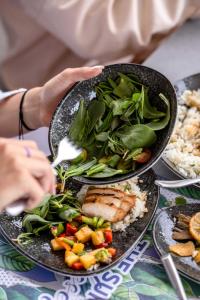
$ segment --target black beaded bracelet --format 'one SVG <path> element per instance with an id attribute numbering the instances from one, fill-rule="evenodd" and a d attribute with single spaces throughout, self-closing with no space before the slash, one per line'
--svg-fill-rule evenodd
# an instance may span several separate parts
<path id="1" fill-rule="evenodd" d="M 27 95 L 28 90 L 26 90 L 23 94 L 20 101 L 19 112 L 19 139 L 23 139 L 23 126 L 26 130 L 31 131 L 36 130 L 31 128 L 25 123 L 24 119 L 23 112 L 23 105 L 25 97 L 26 93 Z"/>

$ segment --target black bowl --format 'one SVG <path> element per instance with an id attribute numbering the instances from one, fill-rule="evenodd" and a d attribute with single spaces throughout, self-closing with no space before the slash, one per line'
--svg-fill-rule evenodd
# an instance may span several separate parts
<path id="1" fill-rule="evenodd" d="M 23 231 L 21 222 L 23 215 L 15 217 L 10 216 L 5 213 L 0 213 L 0 230 L 3 235 L 15 249 L 36 263 L 49 270 L 63 275 L 80 276 L 88 276 L 105 271 L 115 265 L 124 258 L 129 255 L 137 244 L 142 238 L 156 211 L 159 198 L 159 187 L 154 184 L 156 177 L 155 173 L 151 170 L 150 170 L 139 177 L 139 184 L 141 191 L 147 191 L 147 199 L 146 206 L 149 211 L 145 213 L 143 218 L 140 218 L 136 221 L 128 226 L 124 232 L 113 232 L 113 241 L 112 246 L 117 249 L 117 253 L 111 264 L 107 265 L 102 265 L 96 270 L 85 270 L 75 271 L 67 266 L 64 261 L 64 251 L 52 251 L 50 245 L 51 235 L 44 232 L 41 236 L 33 237 L 33 242 L 30 244 L 22 246 L 18 244 L 14 241 Z M 79 191 L 82 185 L 74 181 L 69 181 L 66 186 L 74 190 Z"/>
<path id="2" fill-rule="evenodd" d="M 175 91 L 176 93 L 178 101 L 184 92 L 186 90 L 196 90 L 200 89 L 200 73 L 199 73 L 197 74 L 196 74 L 189 76 L 177 81 L 175 84 Z M 162 158 L 162 160 L 169 169 L 177 176 L 181 178 L 186 179 L 186 177 L 180 173 L 176 166 L 163 155 Z M 193 185 L 199 188 L 200 188 L 200 184 L 195 184 Z"/>
<path id="3" fill-rule="evenodd" d="M 126 74 L 131 73 L 137 76 L 138 80 L 145 85 L 149 87 L 149 94 L 151 102 L 161 110 L 165 110 L 165 108 L 157 94 L 162 93 L 170 100 L 170 109 L 171 117 L 167 127 L 157 132 L 157 139 L 156 143 L 152 148 L 152 157 L 148 163 L 140 166 L 137 170 L 121 175 L 102 179 L 92 178 L 86 178 L 82 176 L 73 178 L 80 182 L 88 184 L 104 184 L 118 182 L 142 174 L 155 164 L 162 154 L 171 136 L 175 123 L 177 111 L 177 104 L 176 95 L 173 86 L 167 78 L 157 71 L 141 65 L 133 64 L 117 64 L 106 66 L 101 74 L 94 78 L 80 82 L 61 100 L 54 114 L 50 125 L 49 136 L 49 144 L 52 155 L 55 156 L 59 142 L 63 137 L 67 136 L 70 125 L 78 108 L 80 99 L 84 99 L 87 105 L 94 96 L 94 87 L 102 81 L 106 81 L 108 77 L 115 79 L 119 72 Z M 68 163 L 62 163 L 64 168 L 68 167 Z"/>

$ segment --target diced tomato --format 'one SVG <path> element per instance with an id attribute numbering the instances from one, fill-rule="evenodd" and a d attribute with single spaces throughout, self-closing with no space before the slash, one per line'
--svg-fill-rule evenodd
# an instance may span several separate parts
<path id="1" fill-rule="evenodd" d="M 116 249 L 114 248 L 108 248 L 108 252 L 110 253 L 112 257 L 116 255 Z"/>
<path id="2" fill-rule="evenodd" d="M 67 235 L 65 233 L 61 233 L 58 237 L 65 237 Z"/>
<path id="3" fill-rule="evenodd" d="M 97 248 L 106 248 L 108 245 L 108 243 L 104 243 L 106 242 L 102 243 L 98 245 L 94 246 Z"/>
<path id="4" fill-rule="evenodd" d="M 149 149 L 145 149 L 142 153 L 137 156 L 135 160 L 137 161 L 135 162 L 141 163 L 145 163 L 149 161 L 151 157 L 151 155 L 152 155 L 150 150 Z"/>
<path id="5" fill-rule="evenodd" d="M 72 264 L 71 268 L 75 270 L 80 270 L 84 268 L 82 263 L 80 262 L 76 262 Z"/>
<path id="6" fill-rule="evenodd" d="M 72 235 L 73 235 L 78 231 L 77 227 L 69 223 L 67 223 L 66 226 L 66 234 L 67 236 Z"/>
<path id="7" fill-rule="evenodd" d="M 106 230 L 104 231 L 105 241 L 107 243 L 111 243 L 113 238 L 112 237 L 112 231 L 110 230 Z"/>

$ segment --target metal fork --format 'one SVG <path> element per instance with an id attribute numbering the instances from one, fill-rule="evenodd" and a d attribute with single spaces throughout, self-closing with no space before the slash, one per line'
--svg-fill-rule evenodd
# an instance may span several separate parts
<path id="1" fill-rule="evenodd" d="M 192 297 L 188 298 L 186 295 L 182 282 L 179 275 L 172 257 L 171 254 L 166 254 L 161 257 L 161 260 L 168 276 L 172 285 L 174 288 L 177 294 L 179 300 L 198 300 L 199 298 Z"/>
<path id="2" fill-rule="evenodd" d="M 82 150 L 81 149 L 76 147 L 77 146 L 66 137 L 64 137 L 60 142 L 58 146 L 57 156 L 56 157 L 54 161 L 53 161 L 51 165 L 53 169 L 55 175 L 57 175 L 57 171 L 56 173 L 55 167 L 63 161 L 66 161 L 71 160 L 75 158 L 80 154 Z M 8 214 L 12 216 L 16 216 L 23 212 L 26 206 L 26 203 L 27 199 L 19 199 L 5 209 Z"/>
<path id="3" fill-rule="evenodd" d="M 64 137 L 60 142 L 58 146 L 57 156 L 56 157 L 52 164 L 51 163 L 52 168 L 54 168 L 63 161 L 71 160 L 75 158 L 80 154 L 82 150 L 79 148 L 72 142 L 67 138 L 69 137 Z"/>

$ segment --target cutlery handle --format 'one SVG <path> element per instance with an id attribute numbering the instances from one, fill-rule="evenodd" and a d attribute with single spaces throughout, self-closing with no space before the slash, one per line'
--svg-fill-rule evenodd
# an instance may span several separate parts
<path id="1" fill-rule="evenodd" d="M 51 167 L 54 169 L 61 161 L 57 156 L 54 161 L 51 163 Z"/>
<path id="2" fill-rule="evenodd" d="M 190 185 L 197 183 L 199 183 L 200 182 L 200 178 L 194 178 L 196 179 L 191 179 L 175 180 L 169 180 L 171 181 L 163 180 L 155 180 L 155 184 L 161 187 L 168 188 L 178 188 Z"/>
<path id="3" fill-rule="evenodd" d="M 171 255 L 169 254 L 162 256 L 161 259 L 162 262 L 169 278 L 171 283 L 175 290 L 178 296 L 178 299 L 183 300 L 187 300 L 187 297 L 184 290 L 180 277 L 174 263 Z"/>
<path id="4" fill-rule="evenodd" d="M 15 201 L 15 202 L 8 206 L 5 210 L 7 213 L 8 214 L 12 216 L 16 216 L 22 213 L 24 210 L 26 206 L 26 201 L 28 200 L 24 199 L 22 199 Z"/>

